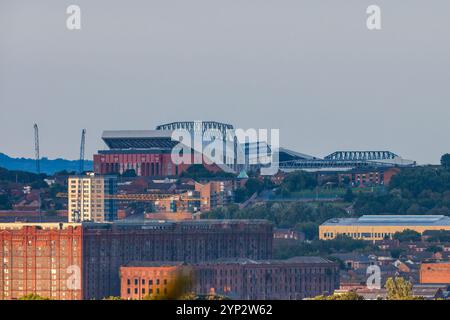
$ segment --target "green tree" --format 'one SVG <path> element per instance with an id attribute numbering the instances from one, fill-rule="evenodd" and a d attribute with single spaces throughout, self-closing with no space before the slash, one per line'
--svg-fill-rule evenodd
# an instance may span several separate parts
<path id="1" fill-rule="evenodd" d="M 311 173 L 302 171 L 295 171 L 295 172 L 288 174 L 282 182 L 278 191 L 278 194 L 286 194 L 300 191 L 305 190 L 309 190 L 313 189 L 317 187 L 317 180 L 315 175 Z"/>
<path id="2" fill-rule="evenodd" d="M 343 198 L 344 201 L 348 202 L 352 202 L 354 199 L 354 195 L 351 188 L 347 188 L 346 192 Z"/>
<path id="3" fill-rule="evenodd" d="M 358 252 L 372 252 L 376 249 L 372 244 L 364 240 L 355 240 L 347 236 L 342 236 L 340 235 L 332 240 L 314 240 L 310 242 L 306 242 L 295 245 L 291 245 L 276 247 L 273 254 L 276 259 L 286 259 L 298 256 L 326 256 L 335 253 Z"/>
<path id="4" fill-rule="evenodd" d="M 450 242 L 450 231 L 444 230 L 434 230 L 432 231 L 427 231 L 427 235 L 430 237 L 426 239 L 429 242 Z"/>
<path id="5" fill-rule="evenodd" d="M 393 236 L 393 237 L 395 240 L 399 240 L 401 242 L 416 242 L 421 240 L 421 234 L 418 232 L 413 230 L 407 229 L 401 232 L 396 232 Z"/>
<path id="6" fill-rule="evenodd" d="M 299 231 L 304 233 L 307 240 L 312 240 L 317 238 L 318 237 L 319 229 L 319 224 L 314 222 L 304 222 L 306 223 L 301 223 L 297 224 L 296 229 Z"/>
<path id="7" fill-rule="evenodd" d="M 450 169 L 450 154 L 448 153 L 447 153 L 443 155 L 442 156 L 440 160 L 442 166 L 447 169 Z"/>
<path id="8" fill-rule="evenodd" d="M 130 178 L 137 177 L 136 171 L 133 169 L 127 169 L 124 173 L 123 171 L 122 177 L 126 177 Z"/>
<path id="9" fill-rule="evenodd" d="M 434 246 L 436 245 L 432 246 L 431 246 L 426 249 L 427 252 L 437 253 L 438 252 L 443 252 L 443 248 L 439 246 Z"/>
<path id="10" fill-rule="evenodd" d="M 312 299 L 315 300 L 364 300 L 364 297 L 363 297 L 359 295 L 355 292 L 353 291 L 349 291 L 351 292 L 348 292 L 340 294 L 335 294 L 327 296 L 318 296 Z"/>
<path id="11" fill-rule="evenodd" d="M 33 294 L 29 294 L 24 296 L 23 296 L 18 299 L 21 300 L 50 300 L 49 298 L 40 296 L 41 295 Z"/>
<path id="12" fill-rule="evenodd" d="M 379 214 L 388 212 L 392 214 L 427 214 L 450 215 L 450 170 L 442 167 L 430 166 L 422 166 L 411 168 L 404 168 L 392 178 L 387 190 L 384 188 L 378 191 L 358 193 L 354 202 L 354 210 L 360 214 Z"/>
<path id="13" fill-rule="evenodd" d="M 8 210 L 12 209 L 12 205 L 10 200 L 7 194 L 0 194 L 0 210 Z"/>
<path id="14" fill-rule="evenodd" d="M 258 193 L 264 190 L 264 182 L 260 181 L 259 179 L 253 178 L 249 178 L 246 183 L 245 186 L 245 187 L 247 190 L 247 195 L 250 196 L 254 194 L 255 192 Z"/>
<path id="15" fill-rule="evenodd" d="M 408 281 L 401 277 L 392 277 L 387 279 L 385 286 L 387 290 L 387 300 L 410 300 L 414 299 L 412 291 L 412 284 Z"/>
<path id="16" fill-rule="evenodd" d="M 241 203 L 247 200 L 247 190 L 245 188 L 239 187 L 241 188 L 237 188 L 234 192 L 234 201 L 238 203 Z"/>
<path id="17" fill-rule="evenodd" d="M 193 164 L 188 167 L 186 171 L 184 171 L 181 175 L 181 177 L 194 179 L 195 180 L 199 179 L 218 178 L 233 178 L 236 176 L 232 173 L 224 172 L 223 171 L 213 172 L 208 170 L 204 165 L 200 164 Z"/>
<path id="18" fill-rule="evenodd" d="M 390 252 L 391 257 L 395 259 L 401 258 L 400 257 L 404 250 L 400 249 L 392 249 Z"/>

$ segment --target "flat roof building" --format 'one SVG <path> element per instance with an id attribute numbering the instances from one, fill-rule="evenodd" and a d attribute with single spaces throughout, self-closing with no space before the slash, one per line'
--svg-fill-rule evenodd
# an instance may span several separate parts
<path id="1" fill-rule="evenodd" d="M 121 297 L 125 299 L 141 299 L 148 296 L 158 296 L 171 295 L 170 291 L 177 276 L 188 275 L 190 282 L 190 288 L 183 288 L 187 291 L 202 296 L 214 294 L 223 295 L 233 299 L 255 300 L 278 299 L 289 300 L 302 299 L 324 294 L 330 294 L 339 287 L 339 265 L 321 257 L 295 257 L 285 260 L 224 259 L 187 265 L 179 262 L 132 262 L 120 268 L 121 279 Z"/>
<path id="2" fill-rule="evenodd" d="M 333 218 L 328 220 L 319 227 L 319 239 L 324 240 L 334 239 L 339 235 L 345 235 L 355 239 L 370 240 L 382 240 L 388 238 L 392 238 L 395 233 L 405 231 L 407 229 L 422 233 L 428 230 L 450 230 L 450 218 L 442 215 L 364 215 L 358 218 Z"/>
<path id="3" fill-rule="evenodd" d="M 117 208 L 114 200 L 107 197 L 116 194 L 117 190 L 117 177 L 113 176 L 100 176 L 93 173 L 89 173 L 85 175 L 75 176 L 68 177 L 68 222 L 81 222 L 85 221 L 100 222 L 113 221 L 117 219 Z"/>

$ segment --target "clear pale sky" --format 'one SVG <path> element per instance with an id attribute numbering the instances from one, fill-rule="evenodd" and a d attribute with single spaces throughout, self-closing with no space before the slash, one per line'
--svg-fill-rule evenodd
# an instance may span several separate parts
<path id="1" fill-rule="evenodd" d="M 281 146 L 317 156 L 324 156 L 336 150 L 365 149 L 387 149 L 420 163 L 437 163 L 442 154 L 450 150 L 450 0 L 308 0 L 120 0 L 28 0 L 0 0 L 0 151 L 13 156 L 33 157 L 33 123 L 37 122 L 40 128 L 42 156 L 78 158 L 81 129 L 87 128 L 87 157 L 104 146 L 100 138 L 103 129 L 152 129 L 159 123 L 184 120 L 213 120 L 227 122 L 241 128 L 280 128 Z M 382 31 L 369 31 L 366 27 L 366 8 L 373 3 L 382 8 Z M 82 9 L 81 31 L 66 30 L 66 7 L 71 4 L 78 4 Z"/>

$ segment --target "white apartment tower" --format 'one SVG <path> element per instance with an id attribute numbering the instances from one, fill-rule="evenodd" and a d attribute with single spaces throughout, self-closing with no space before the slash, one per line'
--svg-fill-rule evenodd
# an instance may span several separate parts
<path id="1" fill-rule="evenodd" d="M 114 176 L 98 176 L 93 173 L 89 173 L 81 176 L 71 176 L 68 180 L 68 216 L 69 222 L 84 222 L 82 221 L 98 222 L 113 221 L 117 219 L 117 209 L 114 200 L 107 196 L 116 194 L 117 188 L 117 178 Z"/>

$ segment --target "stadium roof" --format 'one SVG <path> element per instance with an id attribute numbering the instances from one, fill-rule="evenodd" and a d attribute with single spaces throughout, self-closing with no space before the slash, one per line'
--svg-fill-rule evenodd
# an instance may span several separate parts
<path id="1" fill-rule="evenodd" d="M 116 130 L 114 131 L 104 131 L 102 137 L 103 140 L 110 149 L 141 149 L 164 148 L 172 148 L 179 142 L 171 140 L 171 131 L 149 130 Z"/>
<path id="2" fill-rule="evenodd" d="M 291 157 L 296 159 L 300 159 L 309 160 L 318 159 L 318 158 L 313 156 L 302 153 L 297 152 L 286 148 L 281 147 L 277 150 L 279 150 L 280 156 L 280 161 L 282 161 L 281 158 L 283 157 L 283 153 L 287 155 L 287 157 Z"/>
<path id="3" fill-rule="evenodd" d="M 233 125 L 215 121 L 178 121 L 180 122 L 175 122 L 158 125 L 156 128 L 158 130 L 171 130 L 184 129 L 190 131 L 194 131 L 199 130 L 203 131 L 210 130 L 233 130 Z"/>
<path id="4" fill-rule="evenodd" d="M 155 130 L 108 130 L 103 132 L 102 139 L 109 139 L 128 138 L 132 138 L 130 139 L 137 138 L 171 138 L 171 131 Z"/>
<path id="5" fill-rule="evenodd" d="M 358 218 L 331 218 L 321 225 L 325 226 L 450 226 L 450 217 L 439 215 L 365 215 Z"/>

